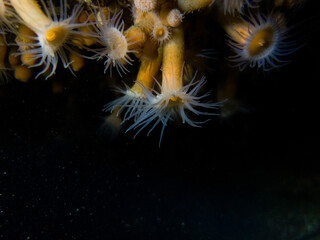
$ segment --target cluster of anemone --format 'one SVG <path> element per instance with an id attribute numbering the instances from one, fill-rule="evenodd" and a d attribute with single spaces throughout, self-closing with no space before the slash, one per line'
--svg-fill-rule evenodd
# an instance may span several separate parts
<path id="1" fill-rule="evenodd" d="M 162 124 L 159 144 L 166 126 L 170 122 L 175 121 L 188 124 L 193 127 L 199 127 L 208 120 L 197 120 L 206 116 L 218 115 L 217 111 L 222 107 L 224 101 L 216 102 L 212 101 L 209 93 L 203 90 L 207 78 L 194 73 L 191 77 L 185 73 L 186 64 L 185 51 L 185 33 L 184 20 L 195 11 L 201 11 L 206 8 L 215 8 L 215 17 L 227 34 L 226 42 L 235 54 L 228 59 L 241 70 L 256 67 L 266 71 L 280 67 L 289 62 L 288 55 L 298 49 L 296 42 L 290 40 L 291 34 L 283 15 L 274 11 L 267 13 L 260 12 L 261 0 L 129 0 L 132 18 L 129 24 L 123 20 L 123 10 L 112 5 L 107 6 L 80 1 L 72 5 L 65 0 L 59 0 L 59 6 L 54 5 L 53 1 L 17 0 L 0 0 L 0 79 L 4 78 L 4 71 L 12 68 L 17 79 L 25 80 L 31 76 L 30 69 L 34 68 L 38 70 L 36 78 L 43 74 L 46 79 L 54 75 L 60 61 L 64 67 L 76 73 L 83 65 L 83 59 L 100 60 L 104 61 L 104 73 L 109 76 L 114 68 L 120 77 L 124 77 L 129 71 L 128 65 L 132 65 L 134 61 L 139 61 L 139 69 L 134 82 L 122 88 L 117 88 L 121 96 L 104 106 L 103 110 L 112 113 L 109 118 L 122 117 L 122 122 L 132 122 L 126 131 L 137 130 L 136 134 L 150 126 L 148 135 L 158 124 Z M 15 47 L 8 64 L 4 63 L 8 45 Z M 14 42 L 7 43 L 6 34 L 15 35 Z M 196 56 L 205 56 L 208 54 L 200 52 Z"/>

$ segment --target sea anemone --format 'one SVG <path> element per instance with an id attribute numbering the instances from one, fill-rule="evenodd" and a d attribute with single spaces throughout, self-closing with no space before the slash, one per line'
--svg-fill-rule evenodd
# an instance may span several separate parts
<path id="1" fill-rule="evenodd" d="M 197 110 L 196 108 L 211 109 L 215 109 L 219 107 L 221 103 L 213 103 L 209 101 L 203 103 L 203 99 L 207 97 L 208 93 L 201 95 L 197 95 L 205 83 L 205 79 L 204 77 L 199 81 L 195 81 L 196 74 L 187 85 L 183 86 L 184 50 L 184 33 L 181 27 L 173 28 L 172 36 L 163 46 L 162 77 L 161 87 L 159 83 L 160 93 L 155 90 L 151 91 L 147 88 L 143 88 L 144 94 L 146 96 L 147 100 L 142 110 L 135 118 L 135 122 L 129 127 L 127 131 L 134 129 L 140 128 L 135 136 L 146 127 L 154 121 L 155 122 L 149 131 L 148 135 L 161 121 L 162 127 L 159 144 L 160 145 L 165 127 L 168 121 L 174 119 L 176 120 L 180 118 L 182 123 L 187 123 L 194 127 L 199 127 L 203 122 L 194 121 L 189 118 L 186 112 L 186 110 L 197 115 L 215 115 L 215 113 L 211 113 L 204 111 Z"/>
<path id="2" fill-rule="evenodd" d="M 231 26 L 227 26 L 227 31 L 230 37 L 229 44 L 235 53 L 235 55 L 230 57 L 229 60 L 236 63 L 237 66 L 242 70 L 248 66 L 261 68 L 266 71 L 283 66 L 289 62 L 285 57 L 299 48 L 296 40 L 289 40 L 292 36 L 288 33 L 291 29 L 286 27 L 284 23 L 284 19 L 281 15 L 270 14 L 266 16 L 262 14 L 257 14 L 256 16 L 250 15 L 249 19 L 240 24 Z"/>
<path id="3" fill-rule="evenodd" d="M 112 67 L 115 67 L 120 76 L 130 71 L 125 67 L 126 63 L 131 65 L 134 60 L 130 58 L 129 54 L 137 51 L 130 49 L 130 45 L 136 43 L 131 38 L 127 38 L 124 32 L 124 21 L 121 19 L 123 11 L 122 10 L 118 12 L 113 14 L 111 18 L 109 10 L 108 12 L 107 20 L 102 16 L 100 21 L 97 21 L 95 29 L 96 33 L 97 42 L 104 47 L 97 49 L 93 49 L 95 55 L 91 58 L 96 59 L 101 59 L 105 57 L 108 59 L 104 61 L 105 67 L 105 72 L 110 68 L 110 75 L 112 75 Z"/>
<path id="4" fill-rule="evenodd" d="M 67 5 L 66 0 L 60 0 L 60 11 L 58 15 L 55 11 L 55 8 L 52 1 L 48 1 L 49 7 L 41 0 L 44 12 L 36 2 L 32 0 L 11 0 L 11 4 L 19 15 L 21 24 L 25 25 L 34 32 L 34 35 L 24 36 L 24 38 L 28 38 L 32 41 L 24 42 L 18 42 L 19 47 L 23 56 L 25 54 L 29 56 L 29 60 L 32 64 L 27 65 L 31 67 L 35 67 L 45 65 L 44 69 L 38 73 L 36 77 L 50 70 L 47 76 L 47 78 L 54 74 L 58 63 L 58 59 L 60 58 L 65 68 L 69 67 L 70 62 L 67 57 L 65 50 L 72 51 L 71 45 L 76 45 L 71 41 L 74 35 L 83 34 L 75 29 L 79 28 L 79 27 L 88 25 L 88 23 L 78 23 L 76 22 L 81 10 L 81 5 L 76 5 L 73 9 L 72 14 L 68 17 L 67 10 Z"/>
<path id="5" fill-rule="evenodd" d="M 162 23 L 159 17 L 158 17 L 154 23 L 152 33 L 151 31 L 151 35 L 152 39 L 153 39 L 160 44 L 162 44 L 170 38 L 170 27 L 167 26 Z"/>
<path id="6" fill-rule="evenodd" d="M 119 116 L 122 112 L 126 112 L 123 117 L 123 122 L 132 119 L 136 120 L 144 110 L 144 107 L 148 104 L 148 99 L 152 96 L 151 92 L 153 88 L 154 82 L 154 78 L 160 69 L 161 62 L 162 58 L 162 47 L 157 48 L 157 47 L 151 39 L 148 39 L 144 47 L 143 52 L 141 58 L 141 62 L 137 76 L 135 84 L 130 88 L 126 85 L 126 89 L 116 88 L 117 90 L 122 96 L 107 104 L 105 106 L 103 110 L 107 112 L 113 112 L 116 108 L 117 112 Z"/>

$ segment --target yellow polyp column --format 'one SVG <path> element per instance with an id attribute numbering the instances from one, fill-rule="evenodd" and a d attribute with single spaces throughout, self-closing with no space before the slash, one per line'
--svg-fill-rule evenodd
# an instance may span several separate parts
<path id="1" fill-rule="evenodd" d="M 32 0 L 10 0 L 11 4 L 22 19 L 26 25 L 39 29 L 51 23 L 51 20 L 45 15 L 36 1 Z"/>
<path id="2" fill-rule="evenodd" d="M 174 91 L 180 89 L 182 86 L 182 78 L 181 80 L 182 75 L 184 60 L 184 35 L 183 31 L 181 27 L 177 27 L 172 30 L 172 34 L 170 39 L 164 44 L 163 51 L 162 75 L 162 93 L 170 91 Z"/>
<path id="3" fill-rule="evenodd" d="M 162 58 L 162 47 L 157 48 L 156 44 L 151 40 L 149 39 L 146 43 L 144 49 L 143 54 L 141 58 L 141 62 L 139 70 L 137 75 L 136 82 L 131 89 L 131 91 L 140 94 L 144 95 L 144 92 L 142 87 L 143 85 L 146 89 L 151 90 L 153 86 L 154 82 L 154 78 L 160 69 Z"/>
<path id="4" fill-rule="evenodd" d="M 141 50 L 143 47 L 147 39 L 147 35 L 151 33 L 152 32 L 155 21 L 160 18 L 153 12 L 149 12 L 145 14 L 143 18 L 139 20 L 140 21 L 133 25 L 124 32 L 125 37 L 132 43 L 128 45 L 128 49 L 131 50 L 135 50 L 138 52 L 134 53 L 139 59 L 141 56 Z"/>
<path id="5" fill-rule="evenodd" d="M 225 31 L 230 37 L 231 39 L 240 44 L 244 44 L 245 42 L 245 36 L 249 36 L 249 31 L 250 29 L 248 24 L 242 20 L 239 16 L 235 16 L 228 14 L 225 15 L 223 11 L 219 10 L 215 15 L 216 18 L 221 25 Z"/>
<path id="6" fill-rule="evenodd" d="M 203 8 L 208 6 L 216 0 L 179 0 L 177 1 L 179 9 L 184 12 L 191 12 L 198 9 Z"/>

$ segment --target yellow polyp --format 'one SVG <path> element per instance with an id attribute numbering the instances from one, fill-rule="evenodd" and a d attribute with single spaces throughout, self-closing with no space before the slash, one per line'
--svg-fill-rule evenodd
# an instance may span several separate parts
<path id="1" fill-rule="evenodd" d="M 260 54 L 270 47 L 270 46 L 272 43 L 274 34 L 274 30 L 270 27 L 266 28 L 261 30 L 262 31 L 257 32 L 253 39 L 252 40 L 249 45 L 249 53 L 251 56 L 255 56 Z"/>
<path id="2" fill-rule="evenodd" d="M 68 33 L 64 26 L 59 26 L 57 27 L 53 27 L 47 30 L 46 34 L 45 32 L 45 37 L 48 43 L 57 46 L 61 46 L 66 40 L 68 36 Z"/>
<path id="3" fill-rule="evenodd" d="M 162 75 L 162 92 L 173 91 L 179 90 L 182 86 L 182 78 L 181 80 L 182 75 L 184 60 L 184 35 L 183 31 L 181 27 L 173 28 L 171 37 L 166 44 L 164 44 L 163 54 Z"/>
<path id="4" fill-rule="evenodd" d="M 162 57 L 162 46 L 157 49 L 155 45 L 151 43 L 149 45 L 149 42 L 153 42 L 149 39 L 145 44 L 148 49 L 148 50 L 144 49 L 143 53 L 144 53 L 141 58 L 141 63 L 137 76 L 137 80 L 133 87 L 132 86 L 131 91 L 136 93 L 139 94 L 144 95 L 144 91 L 142 87 L 143 86 L 148 90 L 152 89 L 154 82 L 154 78 L 160 69 Z M 151 53 L 152 51 L 152 47 L 153 49 L 153 53 Z"/>
<path id="5" fill-rule="evenodd" d="M 225 30 L 232 40 L 242 45 L 247 45 L 248 39 L 251 39 L 248 46 L 248 52 L 250 56 L 256 56 L 262 53 L 272 45 L 275 32 L 273 26 L 267 26 L 256 32 L 253 28 L 249 23 L 244 21 L 239 17 L 234 16 L 230 15 L 224 15 L 221 10 L 217 15 L 219 21 L 223 26 Z"/>

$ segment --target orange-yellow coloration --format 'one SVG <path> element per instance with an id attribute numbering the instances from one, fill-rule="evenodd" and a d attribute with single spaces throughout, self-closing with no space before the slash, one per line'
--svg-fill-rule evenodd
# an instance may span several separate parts
<path id="1" fill-rule="evenodd" d="M 83 67 L 85 63 L 85 62 L 84 58 L 80 56 L 74 52 L 70 52 L 69 55 L 69 59 L 71 62 L 71 66 L 72 70 L 76 72 L 80 71 Z"/>
<path id="2" fill-rule="evenodd" d="M 46 34 L 45 32 L 45 37 L 48 43 L 56 46 L 60 46 L 67 40 L 68 32 L 63 26 L 59 26 L 57 27 L 53 27 L 47 30 Z"/>
<path id="3" fill-rule="evenodd" d="M 17 51 L 15 50 L 10 50 L 8 58 L 8 61 L 11 67 L 13 68 L 21 64 L 20 58 L 21 57 L 16 55 Z"/>
<path id="4" fill-rule="evenodd" d="M 19 46 L 19 50 L 22 51 L 24 51 L 30 49 L 30 46 L 28 46 L 29 44 L 37 42 L 35 40 L 30 37 L 35 37 L 36 35 L 31 29 L 26 26 L 22 24 L 19 27 L 18 31 L 18 35 L 17 35 L 15 40 Z"/>
<path id="5" fill-rule="evenodd" d="M 178 10 L 180 9 L 175 8 L 175 5 L 171 2 L 167 2 L 161 5 L 160 16 L 161 21 L 164 25 L 172 27 L 176 27 L 180 25 L 182 21 L 183 14 Z"/>
<path id="6" fill-rule="evenodd" d="M 183 31 L 181 27 L 177 27 L 172 30 L 172 36 L 164 46 L 163 52 L 162 75 L 162 92 L 173 91 L 180 89 L 182 86 L 182 78 L 181 80 L 182 75 L 184 60 L 184 35 Z"/>
<path id="7" fill-rule="evenodd" d="M 161 38 L 164 34 L 165 32 L 163 28 L 157 28 L 155 32 L 155 36 L 159 38 Z"/>
<path id="8" fill-rule="evenodd" d="M 136 83 L 134 85 L 131 89 L 131 91 L 143 95 L 144 93 L 143 89 L 141 85 L 143 85 L 146 89 L 151 90 L 153 86 L 154 82 L 154 78 L 160 69 L 162 57 L 162 47 L 159 47 L 158 50 L 156 45 L 153 41 L 149 39 L 146 43 L 144 48 L 142 57 L 141 58 L 141 63 L 137 77 Z"/>
<path id="9" fill-rule="evenodd" d="M 139 28 L 147 34 L 151 32 L 153 30 L 153 26 L 156 21 L 159 20 L 159 16 L 154 12 L 149 12 L 147 13 L 146 13 L 144 18 L 136 24 L 134 26 L 138 27 Z"/>
<path id="10" fill-rule="evenodd" d="M 270 27 L 267 27 L 256 33 L 256 34 L 249 44 L 249 54 L 253 56 L 261 54 L 265 49 L 269 48 L 272 43 L 273 38 L 274 34 L 274 29 Z"/>
<path id="11" fill-rule="evenodd" d="M 249 29 L 250 31 L 248 24 L 247 24 L 239 18 L 231 17 L 231 21 L 225 21 L 225 24 L 224 22 L 223 26 L 227 34 L 236 42 L 240 44 L 245 44 L 246 39 L 245 36 L 249 36 Z M 232 21 L 233 19 L 234 21 L 234 22 Z"/>
<path id="12" fill-rule="evenodd" d="M 78 34 L 80 35 L 73 38 L 75 39 L 72 39 L 73 43 L 80 45 L 90 46 L 96 43 L 96 41 L 91 37 L 85 34 L 93 32 L 94 30 L 93 26 L 87 25 L 89 26 L 82 26 L 78 28 L 79 32 L 84 33 L 82 34 Z M 94 22 L 96 21 L 96 17 L 93 15 L 88 16 L 88 15 L 84 10 L 79 16 L 77 20 L 78 23 L 90 22 Z"/>
<path id="13" fill-rule="evenodd" d="M 10 0 L 11 4 L 15 9 L 16 11 L 23 20 L 26 25 L 32 26 L 37 28 L 41 28 L 46 26 L 50 24 L 51 20 L 45 15 L 38 4 L 35 0 Z"/>
<path id="14" fill-rule="evenodd" d="M 22 82 L 27 82 L 31 79 L 32 75 L 32 70 L 27 67 L 22 65 L 21 67 L 21 65 L 16 67 L 15 66 L 14 73 L 14 77 L 18 80 Z"/>
<path id="15" fill-rule="evenodd" d="M 146 41 L 146 35 L 144 31 L 140 28 L 134 25 L 133 25 L 125 31 L 124 34 L 126 37 L 126 39 L 128 39 L 133 43 L 128 46 L 128 50 L 138 50 L 142 49 L 143 46 Z"/>
<path id="16" fill-rule="evenodd" d="M 146 12 L 143 12 L 138 9 L 134 6 L 132 8 L 133 21 L 135 25 L 136 24 L 143 20 L 146 14 Z"/>
<path id="17" fill-rule="evenodd" d="M 37 63 L 37 59 L 35 59 L 33 54 L 27 53 L 22 53 L 21 55 L 21 59 L 22 63 L 28 66 L 31 66 Z"/>

